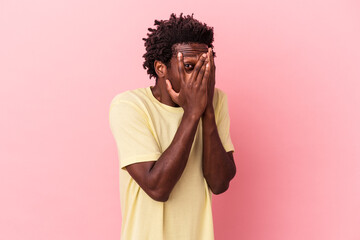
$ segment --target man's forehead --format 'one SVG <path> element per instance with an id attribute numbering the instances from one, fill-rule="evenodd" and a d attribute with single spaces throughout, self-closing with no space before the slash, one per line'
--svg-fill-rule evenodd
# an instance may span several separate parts
<path id="1" fill-rule="evenodd" d="M 208 47 L 206 44 L 192 43 L 186 44 L 182 43 L 184 44 L 176 44 L 175 46 L 175 50 L 174 54 L 176 54 L 179 52 L 181 52 L 182 53 L 184 57 L 189 56 L 195 56 L 195 57 L 199 54 L 208 52 Z"/>

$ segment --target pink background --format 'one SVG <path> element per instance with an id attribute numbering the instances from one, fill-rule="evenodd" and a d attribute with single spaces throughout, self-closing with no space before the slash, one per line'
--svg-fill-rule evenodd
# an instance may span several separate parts
<path id="1" fill-rule="evenodd" d="M 213 198 L 215 232 L 217 240 L 237 239 L 252 240 L 360 240 L 360 232 L 360 5 L 358 1 L 323 0 L 275 1 L 258 0 L 238 1 L 185 1 L 177 2 L 145 1 L 139 2 L 107 0 L 59 1 L 0 1 L 0 113 L 0 239 L 13 240 L 79 240 L 119 239 L 121 222 L 118 186 L 118 163 L 115 143 L 109 128 L 108 115 L 110 101 L 120 91 L 153 85 L 142 66 L 144 49 L 142 38 L 146 36 L 147 28 L 153 26 L 154 19 L 167 19 L 171 12 L 191 14 L 215 28 L 215 44 L 217 71 L 217 86 L 228 94 L 231 120 L 231 134 L 236 150 L 237 175 L 227 192 Z"/>

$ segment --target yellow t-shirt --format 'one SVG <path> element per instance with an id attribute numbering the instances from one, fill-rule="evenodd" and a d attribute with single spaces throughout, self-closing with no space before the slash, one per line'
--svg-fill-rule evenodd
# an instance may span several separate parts
<path id="1" fill-rule="evenodd" d="M 181 121 L 184 112 L 181 107 L 173 107 L 163 104 L 154 97 L 149 87 L 127 91 L 119 94 L 114 97 L 110 105 L 109 116 L 110 127 L 116 142 L 121 169 L 119 175 L 122 218 L 121 240 L 214 240 L 211 202 L 211 191 L 207 184 L 202 171 L 202 156 L 203 152 L 202 131 L 202 124 L 200 120 L 191 150 L 188 161 L 183 173 L 170 194 L 168 201 L 164 202 L 155 201 L 146 194 L 126 170 L 127 165 L 139 162 L 156 161 L 171 143 Z M 235 151 L 229 134 L 230 123 L 227 104 L 227 98 L 224 92 L 216 88 L 213 101 L 216 122 L 220 138 L 226 151 Z"/>

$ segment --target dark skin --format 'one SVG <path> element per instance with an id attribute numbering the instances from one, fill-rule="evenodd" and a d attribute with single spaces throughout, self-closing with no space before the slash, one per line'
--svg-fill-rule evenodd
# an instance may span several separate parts
<path id="1" fill-rule="evenodd" d="M 170 194 L 185 168 L 200 118 L 202 118 L 203 132 L 203 174 L 211 190 L 215 194 L 219 194 L 224 192 L 228 189 L 230 180 L 235 176 L 236 170 L 232 152 L 226 152 L 220 140 L 215 121 L 215 116 L 212 102 L 214 93 L 215 81 L 215 66 L 211 49 L 208 48 L 206 44 L 191 43 L 189 44 L 175 44 L 175 54 L 171 59 L 169 68 L 163 63 L 159 61 L 155 61 L 154 65 L 158 78 L 155 86 L 151 88 L 153 95 L 161 102 L 170 106 L 184 108 L 184 113 L 182 119 L 173 140 L 169 146 L 162 154 L 157 161 L 144 162 L 132 164 L 126 167 L 127 170 L 132 177 L 147 194 L 155 200 L 164 202 L 168 200 Z"/>

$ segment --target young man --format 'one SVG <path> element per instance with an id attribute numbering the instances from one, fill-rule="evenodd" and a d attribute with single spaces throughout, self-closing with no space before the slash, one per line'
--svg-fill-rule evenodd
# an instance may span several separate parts
<path id="1" fill-rule="evenodd" d="M 155 21 L 156 29 L 149 28 L 148 38 L 144 38 L 146 49 L 144 67 L 150 76 L 157 80 L 154 86 L 127 91 L 115 96 L 110 105 L 110 126 L 117 145 L 120 163 L 120 188 L 122 219 L 121 240 L 141 240 L 145 239 L 156 240 L 209 240 L 214 238 L 211 205 L 212 193 L 217 194 L 223 193 L 228 189 L 230 180 L 235 176 L 236 169 L 232 153 L 234 149 L 229 133 L 230 123 L 226 94 L 215 87 L 215 70 L 213 49 L 213 29 L 190 16 L 172 14 L 169 20 Z"/>

